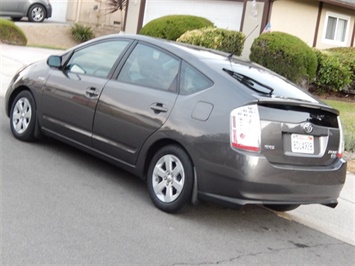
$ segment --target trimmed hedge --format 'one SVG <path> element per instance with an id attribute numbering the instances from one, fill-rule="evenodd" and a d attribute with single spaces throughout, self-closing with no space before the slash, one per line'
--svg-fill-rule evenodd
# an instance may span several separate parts
<path id="1" fill-rule="evenodd" d="M 222 51 L 229 53 L 235 52 L 233 54 L 240 56 L 242 52 L 244 47 L 245 35 L 242 33 L 237 31 L 227 30 L 219 28 L 214 28 L 211 27 L 207 28 L 199 29 L 188 31 L 186 32 L 177 39 L 178 42 L 187 43 L 191 44 L 205 47 Z"/>
<path id="2" fill-rule="evenodd" d="M 281 32 L 269 32 L 261 35 L 257 38 L 254 41 L 251 48 L 250 60 L 260 64 L 270 69 L 292 81 L 300 85 L 304 85 L 315 78 L 318 64 L 317 57 L 312 49 L 298 37 Z"/>
<path id="3" fill-rule="evenodd" d="M 22 46 L 26 46 L 27 43 L 27 39 L 23 31 L 11 21 L 3 19 L 0 19 L 0 42 L 9 44 Z"/>
<path id="4" fill-rule="evenodd" d="M 195 16 L 187 15 L 170 15 L 155 19 L 146 24 L 140 31 L 139 34 L 160 38 L 174 41 L 187 31 L 207 27 L 212 27 L 214 23 L 204 18 Z"/>
<path id="5" fill-rule="evenodd" d="M 342 56 L 335 50 L 317 50 L 316 53 L 318 60 L 318 64 L 317 77 L 315 83 L 317 86 L 317 93 L 333 92 L 337 92 L 341 91 L 352 83 L 353 80 L 355 80 L 355 55 L 353 55 L 346 53 Z M 349 56 L 348 58 L 345 56 Z"/>

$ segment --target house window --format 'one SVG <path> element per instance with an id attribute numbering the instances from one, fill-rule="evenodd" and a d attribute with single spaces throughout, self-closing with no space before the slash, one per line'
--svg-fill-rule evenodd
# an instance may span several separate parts
<path id="1" fill-rule="evenodd" d="M 325 26 L 324 37 L 324 41 L 327 43 L 337 45 L 346 45 L 348 32 L 349 32 L 350 18 L 350 17 L 334 13 L 327 12 L 326 17 Z"/>

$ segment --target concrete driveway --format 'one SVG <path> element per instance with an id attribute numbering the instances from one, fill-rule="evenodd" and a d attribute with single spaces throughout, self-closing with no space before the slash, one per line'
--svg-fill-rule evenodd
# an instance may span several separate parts
<path id="1" fill-rule="evenodd" d="M 280 213 L 279 215 L 283 217 L 303 224 L 328 235 L 355 246 L 355 175 L 348 172 L 347 179 L 339 199 L 339 203 L 337 207 L 333 209 L 319 205 L 302 206 L 295 210 L 287 213 Z M 4 96 L 8 85 L 11 79 L 18 69 L 32 62 L 47 58 L 50 54 L 59 54 L 63 52 L 59 50 L 44 49 L 28 47 L 20 47 L 0 44 L 0 96 Z"/>

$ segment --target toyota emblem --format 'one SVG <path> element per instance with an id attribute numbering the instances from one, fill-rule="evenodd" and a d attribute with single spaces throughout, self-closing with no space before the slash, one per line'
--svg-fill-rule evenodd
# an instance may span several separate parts
<path id="1" fill-rule="evenodd" d="M 310 123 L 308 122 L 303 125 L 303 130 L 304 128 L 305 133 L 311 133 L 313 130 L 313 125 Z"/>

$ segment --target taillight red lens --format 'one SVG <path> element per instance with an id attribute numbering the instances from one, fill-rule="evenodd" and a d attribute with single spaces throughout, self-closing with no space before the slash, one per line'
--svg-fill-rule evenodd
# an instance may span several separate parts
<path id="1" fill-rule="evenodd" d="M 233 110 L 231 113 L 230 134 L 231 142 L 231 146 L 235 148 L 244 150 L 248 151 L 259 152 L 260 150 L 261 136 L 260 119 L 257 105 L 248 105 Z"/>

